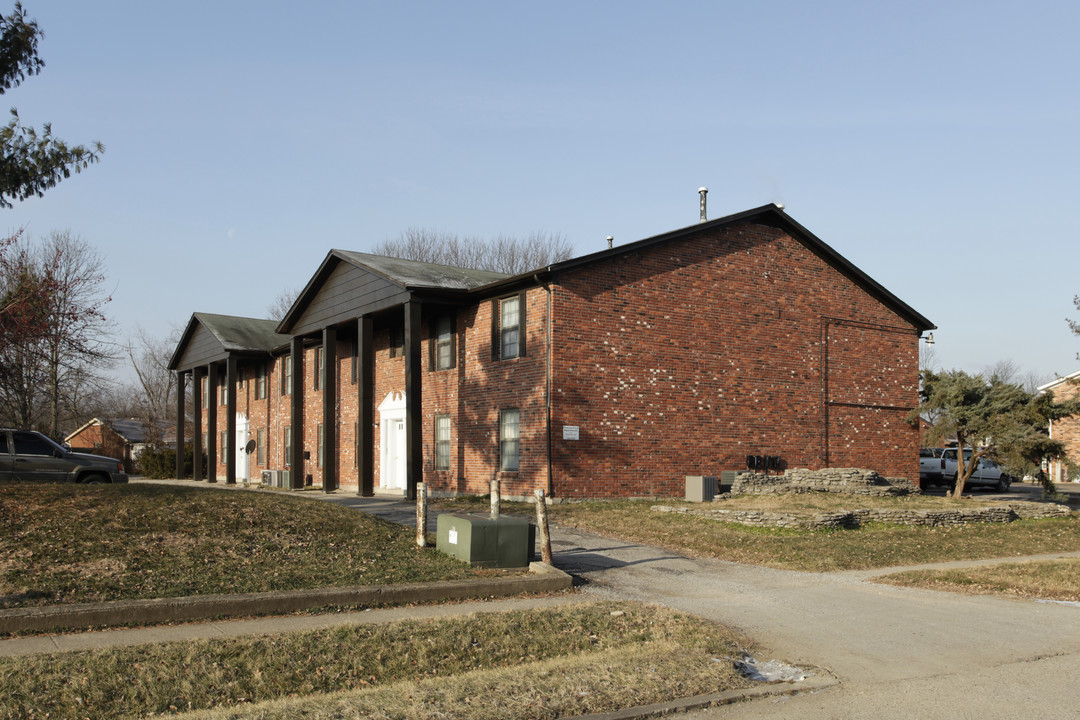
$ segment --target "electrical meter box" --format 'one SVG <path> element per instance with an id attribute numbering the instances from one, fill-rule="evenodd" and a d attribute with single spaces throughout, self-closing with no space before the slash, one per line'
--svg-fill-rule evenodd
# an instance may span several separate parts
<path id="1" fill-rule="evenodd" d="M 534 554 L 535 542 L 535 526 L 526 519 L 504 516 L 493 519 L 486 515 L 442 513 L 437 518 L 437 546 L 438 551 L 469 563 L 475 567 L 505 568 L 527 567 Z"/>

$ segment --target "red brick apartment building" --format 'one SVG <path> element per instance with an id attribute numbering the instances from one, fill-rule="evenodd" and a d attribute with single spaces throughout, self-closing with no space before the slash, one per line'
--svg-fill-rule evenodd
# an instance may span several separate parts
<path id="1" fill-rule="evenodd" d="M 1046 469 L 1053 483 L 1080 481 L 1080 477 L 1070 477 L 1068 464 L 1080 465 L 1080 417 L 1070 416 L 1050 423 L 1050 437 L 1064 442 L 1066 458 L 1060 458 L 1049 461 L 1049 465 Z M 1052 392 L 1056 401 L 1074 400 L 1080 397 L 1080 370 L 1039 387 L 1040 392 Z"/>
<path id="2" fill-rule="evenodd" d="M 485 493 L 496 474 L 507 497 L 529 496 L 536 488 L 562 498 L 680 495 L 687 475 L 710 475 L 745 468 L 748 454 L 779 456 L 782 467 L 863 467 L 918 483 L 919 431 L 905 419 L 918 400 L 918 341 L 932 324 L 772 204 L 510 277 L 332 249 L 281 322 L 194 313 L 170 363 L 179 376 L 178 436 L 184 426 L 188 379 L 193 394 L 195 453 L 225 482 L 266 477 L 295 488 L 311 485 L 369 495 L 381 489 L 414 497 L 416 482 L 424 481 L 432 494 Z"/>

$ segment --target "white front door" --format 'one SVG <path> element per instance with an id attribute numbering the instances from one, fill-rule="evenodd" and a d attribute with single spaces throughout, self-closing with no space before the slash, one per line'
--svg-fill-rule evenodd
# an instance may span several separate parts
<path id="1" fill-rule="evenodd" d="M 403 490 L 406 486 L 406 436 L 404 420 L 390 420 L 387 448 L 387 462 L 386 487 Z"/>
<path id="2" fill-rule="evenodd" d="M 389 394 L 378 409 L 380 414 L 380 456 L 379 487 L 384 489 L 403 490 L 407 487 L 406 444 L 406 418 L 404 393 L 395 391 Z"/>
<path id="3" fill-rule="evenodd" d="M 236 421 L 236 441 L 235 445 L 236 461 L 236 481 L 247 481 L 249 472 L 248 462 L 249 458 L 246 448 L 248 442 L 249 424 L 247 416 L 243 414 L 238 414 Z"/>

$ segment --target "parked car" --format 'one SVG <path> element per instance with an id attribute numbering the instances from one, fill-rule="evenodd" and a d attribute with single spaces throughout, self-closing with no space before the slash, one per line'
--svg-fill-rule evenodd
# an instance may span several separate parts
<path id="1" fill-rule="evenodd" d="M 56 443 L 41 433 L 26 430 L 0 429 L 0 480 L 12 480 L 42 482 L 115 483 L 128 483 L 128 477 L 120 460 L 102 456 L 74 452 Z"/>
<path id="2" fill-rule="evenodd" d="M 919 453 L 920 459 L 920 481 L 923 486 L 930 486 L 939 485 L 944 483 L 944 477 L 945 463 L 942 457 L 944 450 L 943 448 L 921 448 Z"/>
<path id="3" fill-rule="evenodd" d="M 975 470 L 967 481 L 965 488 L 984 487 L 989 487 L 1000 492 L 1008 492 L 1013 478 L 1002 470 L 994 461 L 987 458 L 980 458 Z M 957 448 L 945 449 L 942 455 L 944 463 L 943 476 L 950 486 L 955 486 L 958 472 L 957 460 L 958 456 Z M 972 452 L 969 448 L 964 450 L 965 463 L 970 460 Z"/>

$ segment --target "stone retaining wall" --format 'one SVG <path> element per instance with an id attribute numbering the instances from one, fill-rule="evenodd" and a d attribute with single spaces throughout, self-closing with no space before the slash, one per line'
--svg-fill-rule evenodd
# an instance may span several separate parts
<path id="1" fill-rule="evenodd" d="M 879 496 L 902 496 L 921 492 L 916 485 L 904 479 L 888 479 L 871 470 L 855 468 L 828 468 L 817 470 L 796 468 L 787 470 L 781 475 L 769 475 L 758 473 L 742 472 L 737 475 L 731 490 L 732 495 L 749 494 L 825 492 Z"/>
<path id="2" fill-rule="evenodd" d="M 688 514 L 720 521 L 759 527 L 808 529 L 855 528 L 873 522 L 914 526 L 948 527 L 977 522 L 989 522 L 1004 523 L 1022 519 L 1059 517 L 1069 515 L 1071 511 L 1068 506 L 1048 503 L 1018 502 L 991 507 L 963 508 L 935 510 L 881 509 L 861 509 L 805 515 L 751 510 L 713 509 L 706 507 L 693 507 L 653 506 L 652 511 Z"/>

